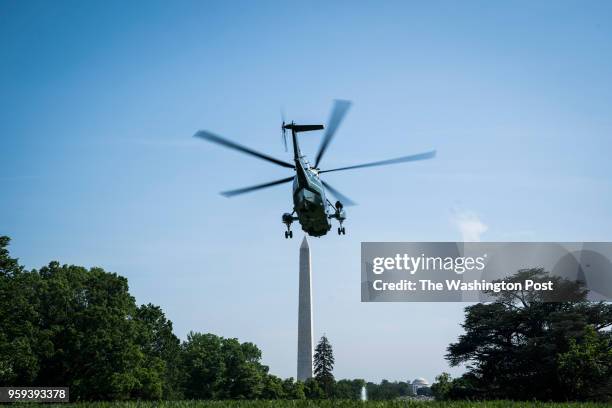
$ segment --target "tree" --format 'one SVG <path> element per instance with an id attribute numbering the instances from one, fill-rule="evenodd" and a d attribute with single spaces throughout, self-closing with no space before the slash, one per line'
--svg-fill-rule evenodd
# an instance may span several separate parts
<path id="1" fill-rule="evenodd" d="M 362 379 L 357 379 L 351 380 L 347 379 L 343 379 L 336 382 L 334 388 L 333 397 L 337 399 L 351 399 L 356 400 L 360 399 L 361 395 L 361 391 L 362 387 L 367 383 Z"/>
<path id="2" fill-rule="evenodd" d="M 161 397 L 163 363 L 148 359 L 136 340 L 143 334 L 138 329 L 135 301 L 129 293 L 126 279 L 98 268 L 89 269 L 53 262 L 39 271 L 27 271 L 7 254 L 8 237 L 1 237 L 0 242 L 0 320 L 2 327 L 0 335 L 0 381 L 4 385 L 69 385 L 72 399 L 126 399 L 134 397 L 156 399 Z"/>
<path id="3" fill-rule="evenodd" d="M 325 390 L 321 386 L 316 378 L 308 378 L 304 383 L 304 393 L 307 399 L 322 399 L 326 397 Z"/>
<path id="4" fill-rule="evenodd" d="M 168 320 L 160 307 L 150 304 L 139 306 L 136 311 L 136 319 L 139 324 L 139 333 L 138 340 L 143 352 L 145 356 L 147 366 L 153 366 L 159 364 L 163 364 L 163 374 L 162 395 L 163 399 L 179 399 L 183 396 L 180 387 L 181 382 L 180 361 L 180 341 L 173 332 L 172 322 Z"/>
<path id="5" fill-rule="evenodd" d="M 185 376 L 183 386 L 185 396 L 190 399 L 206 399 L 219 398 L 219 392 L 220 386 L 223 380 L 223 374 L 225 369 L 224 360 L 222 353 L 222 338 L 212 334 L 205 334 L 190 332 L 187 337 L 187 341 L 182 344 L 181 361 L 181 365 Z"/>
<path id="6" fill-rule="evenodd" d="M 366 387 L 367 391 L 368 399 L 373 400 L 392 400 L 400 397 L 412 395 L 412 387 L 406 382 L 391 382 L 385 379 L 383 379 L 380 384 L 377 384 L 369 382 Z"/>
<path id="7" fill-rule="evenodd" d="M 37 377 L 40 369 L 40 362 L 39 355 L 42 350 L 48 350 L 49 346 L 48 337 L 35 322 L 40 321 L 39 309 L 40 310 L 38 291 L 40 280 L 38 275 L 27 273 L 15 257 L 11 259 L 8 248 L 11 239 L 6 236 L 0 236 L 0 380 L 0 386 L 19 384 L 27 385 L 33 383 Z"/>
<path id="8" fill-rule="evenodd" d="M 7 237 L 0 237 L 0 338 L 0 384 L 28 386 L 71 386 L 71 399 L 79 400 L 90 399 L 126 399 L 130 398 L 161 399 L 164 380 L 163 376 L 165 363 L 146 342 L 157 336 L 149 334 L 150 327 L 141 322 L 134 299 L 129 293 L 126 279 L 98 268 L 86 268 L 54 262 L 38 270 L 29 271 L 19 265 L 17 260 L 10 257 L 7 247 L 10 241 Z"/>
<path id="9" fill-rule="evenodd" d="M 147 399 L 158 399 L 162 397 L 163 365 L 160 360 L 148 360 L 139 341 L 142 334 L 136 315 L 137 308 L 134 299 L 129 293 L 126 279 L 98 268 L 89 269 L 52 262 L 46 267 L 41 268 L 40 272 L 32 271 L 32 275 L 38 273 L 42 281 L 39 292 L 40 302 L 40 328 L 49 338 L 49 347 L 40 353 L 40 371 L 36 383 L 42 385 L 69 385 L 71 390 L 71 398 L 103 400 L 108 399 L 128 399 L 136 396 Z"/>
<path id="10" fill-rule="evenodd" d="M 498 398 L 556 400 L 571 400 L 580 398 L 578 391 L 565 384 L 559 370 L 563 367 L 570 367 L 581 352 L 576 346 L 592 327 L 598 339 L 609 338 L 609 333 L 605 329 L 612 325 L 612 304 L 586 302 L 587 292 L 580 283 L 550 277 L 541 269 L 520 270 L 506 281 L 522 281 L 529 279 L 542 282 L 552 280 L 555 287 L 560 287 L 566 302 L 553 302 L 559 294 L 540 291 L 516 291 L 488 292 L 495 300 L 489 304 L 477 304 L 466 308 L 466 316 L 463 325 L 465 332 L 456 343 L 449 345 L 447 357 L 452 365 L 468 363 L 468 372 L 458 381 L 453 381 L 453 388 L 448 394 L 479 398 Z M 574 374 L 585 376 L 585 378 L 572 378 L 578 382 L 590 382 L 591 386 L 599 390 L 605 388 L 606 384 L 602 378 L 590 376 L 579 371 Z M 605 347 L 594 347 L 587 352 L 598 352 L 596 360 L 605 361 Z"/>
<path id="11" fill-rule="evenodd" d="M 262 390 L 260 396 L 262 399 L 271 400 L 282 399 L 287 398 L 283 386 L 283 380 L 273 375 L 269 374 L 264 377 Z"/>
<path id="12" fill-rule="evenodd" d="M 444 400 L 448 399 L 449 395 L 452 385 L 452 379 L 449 373 L 444 372 L 435 378 L 435 382 L 431 385 L 431 391 L 436 400 Z"/>
<path id="13" fill-rule="evenodd" d="M 314 372 L 316 380 L 322 387 L 325 393 L 328 397 L 332 395 L 334 383 L 333 369 L 335 361 L 334 360 L 332 347 L 325 335 L 323 335 L 320 340 L 315 349 L 314 360 Z"/>
<path id="14" fill-rule="evenodd" d="M 252 343 L 241 343 L 236 339 L 227 339 L 211 334 L 204 334 L 191 332 L 186 342 L 182 346 L 181 360 L 184 373 L 184 381 L 183 385 L 185 396 L 192 399 L 255 399 L 260 397 L 267 384 L 271 387 L 266 390 L 269 395 L 280 390 L 273 384 L 276 380 L 268 378 L 268 368 L 260 363 L 261 351 Z"/>
<path id="15" fill-rule="evenodd" d="M 559 355 L 558 361 L 560 381 L 579 400 L 594 399 L 608 399 L 612 394 L 612 337 L 609 332 L 604 335 L 599 335 L 592 326 L 588 326 L 582 339 L 570 339 L 569 351 Z"/>
<path id="16" fill-rule="evenodd" d="M 283 388 L 284 398 L 289 399 L 305 399 L 306 397 L 304 389 L 304 383 L 299 381 L 295 381 L 291 376 L 283 381 L 282 386 Z"/>
<path id="17" fill-rule="evenodd" d="M 223 339 L 222 344 L 222 351 L 225 369 L 222 387 L 223 391 L 219 394 L 222 398 L 237 399 L 255 399 L 259 397 L 263 387 L 264 378 L 268 375 L 268 367 L 264 366 L 260 364 L 261 352 L 252 342 L 240 343 L 236 338 L 231 339 Z"/>

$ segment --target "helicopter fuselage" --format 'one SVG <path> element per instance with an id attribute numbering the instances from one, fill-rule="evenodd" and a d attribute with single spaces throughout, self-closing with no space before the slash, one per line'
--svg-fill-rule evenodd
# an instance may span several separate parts
<path id="1" fill-rule="evenodd" d="M 325 194 L 325 190 L 320 180 L 316 170 L 312 169 L 304 157 L 299 155 L 299 148 L 295 158 L 295 168 L 296 174 L 293 183 L 293 199 L 294 209 L 300 224 L 305 232 L 312 236 L 320 237 L 326 234 L 331 228 L 331 224 L 327 210 L 328 202 Z"/>

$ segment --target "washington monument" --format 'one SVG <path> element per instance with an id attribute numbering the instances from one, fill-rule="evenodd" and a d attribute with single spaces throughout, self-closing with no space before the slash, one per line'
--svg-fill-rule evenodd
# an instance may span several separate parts
<path id="1" fill-rule="evenodd" d="M 313 377 L 313 356 L 312 333 L 312 321 L 311 272 L 310 251 L 306 235 L 300 247 L 299 266 L 299 296 L 298 319 L 298 340 L 297 363 L 297 380 L 303 381 Z"/>

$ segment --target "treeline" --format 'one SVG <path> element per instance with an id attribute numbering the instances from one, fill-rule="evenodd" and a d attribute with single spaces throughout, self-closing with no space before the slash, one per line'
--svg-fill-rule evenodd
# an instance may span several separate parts
<path id="1" fill-rule="evenodd" d="M 261 364 L 261 352 L 256 345 L 210 334 L 190 333 L 186 341 L 181 342 L 173 332 L 172 322 L 166 318 L 161 308 L 150 304 L 138 306 L 129 292 L 127 279 L 99 268 L 87 268 L 53 262 L 39 270 L 26 270 L 8 251 L 9 237 L 1 236 L 0 242 L 0 386 L 68 386 L 73 400 L 178 399 L 278 399 L 320 398 L 326 396 L 316 381 L 301 383 L 290 378 L 283 380 L 269 373 L 267 366 Z"/>
<path id="2" fill-rule="evenodd" d="M 432 390 L 437 399 L 501 399 L 558 401 L 599 400 L 608 401 L 612 399 L 612 304 L 601 302 L 587 302 L 587 291 L 582 284 L 548 276 L 542 269 L 527 269 L 518 272 L 506 281 L 522 282 L 527 279 L 542 282 L 553 280 L 556 290 L 563 290 L 570 301 L 562 302 L 552 302 L 545 291 L 516 291 L 488 292 L 496 300 L 487 304 L 476 304 L 466 308 L 466 316 L 463 325 L 465 332 L 457 341 L 448 347 L 447 360 L 453 365 L 465 364 L 468 368 L 466 373 L 460 377 L 453 379 L 447 374 L 439 375 L 432 386 Z"/>
<path id="3" fill-rule="evenodd" d="M 383 379 L 380 384 L 368 382 L 366 386 L 367 392 L 368 400 L 393 400 L 408 397 L 415 396 L 412 386 L 409 382 L 399 381 L 390 381 Z M 416 394 L 422 396 L 431 396 L 431 390 L 427 387 L 422 387 L 418 389 Z"/>
<path id="4" fill-rule="evenodd" d="M 161 308 L 151 304 L 138 306 L 129 292 L 127 279 L 99 268 L 87 268 L 53 262 L 39 270 L 27 270 L 8 252 L 9 238 L 0 235 L 0 386 L 69 386 L 72 400 L 185 399 L 315 399 L 331 398 L 358 399 L 365 380 L 335 380 L 332 375 L 333 357 L 330 343 L 319 344 L 320 369 L 317 378 L 302 383 L 291 378 L 282 379 L 269 373 L 268 367 L 261 363 L 261 352 L 255 344 L 203 333 L 190 333 L 182 343 L 173 332 L 172 322 L 166 318 Z"/>
<path id="5" fill-rule="evenodd" d="M 72 399 L 78 400 L 208 398 L 248 398 L 267 392 L 277 381 L 260 362 L 261 353 L 255 345 L 208 334 L 191 333 L 183 344 L 174 334 L 171 323 L 160 308 L 151 304 L 138 306 L 128 290 L 128 283 L 125 278 L 98 268 L 87 268 L 53 262 L 39 270 L 28 271 L 8 254 L 8 237 L 0 237 L 0 379 L 0 385 L 39 386 L 69 386 Z M 284 384 L 289 393 L 296 385 Z"/>

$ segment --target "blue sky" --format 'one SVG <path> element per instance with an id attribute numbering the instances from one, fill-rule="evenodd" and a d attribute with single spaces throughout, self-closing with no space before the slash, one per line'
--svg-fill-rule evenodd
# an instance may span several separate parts
<path id="1" fill-rule="evenodd" d="M 359 286 L 360 241 L 453 241 L 475 236 L 488 241 L 612 241 L 612 193 L 610 153 L 612 149 L 612 5 L 608 2 L 207 2 L 156 2 L 2 1 L 0 5 L 0 151 L 2 159 L 0 211 L 0 233 L 13 237 L 12 251 L 27 267 L 39 267 L 51 260 L 105 268 L 127 277 L 138 302 L 161 304 L 182 339 L 190 329 L 258 343 L 273 374 L 295 377 L 297 309 L 297 256 L 302 234 L 297 230 L 295 240 L 284 240 L 280 215 L 290 209 L 290 184 L 228 200 L 217 192 L 291 175 L 283 169 L 192 138 L 197 129 L 207 129 L 287 160 L 280 138 L 280 107 L 295 122 L 325 123 L 335 97 L 355 102 L 321 164 L 326 168 L 438 149 L 436 160 L 382 168 L 330 174 L 324 179 L 360 204 L 348 209 L 347 235 L 312 239 L 315 335 L 327 334 L 336 350 L 336 377 L 403 380 L 420 376 L 430 379 L 448 368 L 443 356 L 446 346 L 460 334 L 464 304 L 361 304 Z M 303 136 L 303 152 L 313 155 L 321 138 L 316 133 Z"/>

